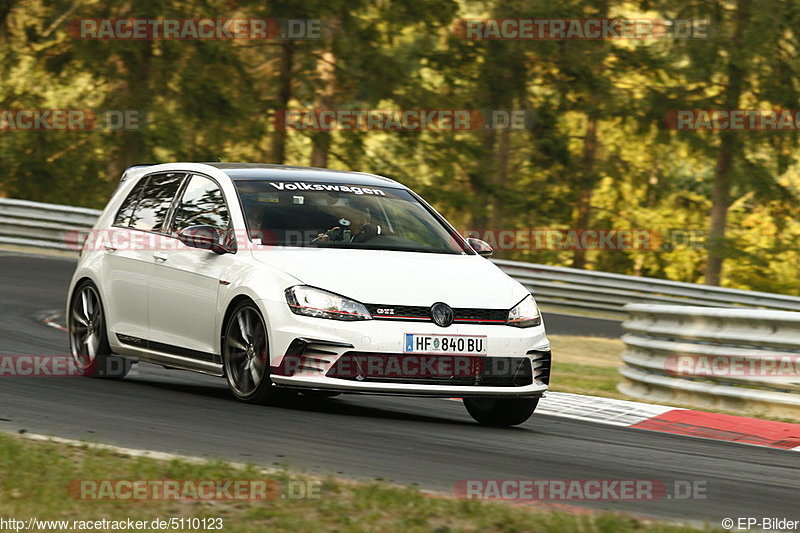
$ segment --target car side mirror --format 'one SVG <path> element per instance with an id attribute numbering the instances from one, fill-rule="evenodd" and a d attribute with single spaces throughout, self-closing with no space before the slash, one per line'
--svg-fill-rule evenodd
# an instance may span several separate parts
<path id="1" fill-rule="evenodd" d="M 486 257 L 490 257 L 493 253 L 493 249 L 489 244 L 482 240 L 475 238 L 468 238 L 467 241 L 470 246 L 481 256 Z"/>
<path id="2" fill-rule="evenodd" d="M 224 240 L 225 232 L 218 229 L 210 225 L 194 225 L 186 228 L 180 231 L 177 236 L 178 240 L 187 246 L 201 249 L 205 249 L 221 255 L 227 253 L 232 253 L 232 250 L 224 244 Z"/>

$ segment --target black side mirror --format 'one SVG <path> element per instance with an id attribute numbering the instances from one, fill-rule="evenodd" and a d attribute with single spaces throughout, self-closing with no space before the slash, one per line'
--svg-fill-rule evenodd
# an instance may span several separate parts
<path id="1" fill-rule="evenodd" d="M 484 257 L 490 257 L 493 253 L 493 249 L 489 244 L 482 240 L 475 238 L 467 238 L 468 244 L 480 255 Z"/>
<path id="2" fill-rule="evenodd" d="M 227 253 L 232 253 L 232 249 L 224 244 L 225 232 L 209 225 L 194 225 L 186 228 L 180 231 L 177 236 L 178 240 L 187 246 L 201 249 L 205 249 L 221 255 Z"/>

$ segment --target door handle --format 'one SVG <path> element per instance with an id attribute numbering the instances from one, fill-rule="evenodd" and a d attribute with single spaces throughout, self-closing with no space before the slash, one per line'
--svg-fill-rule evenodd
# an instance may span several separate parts
<path id="1" fill-rule="evenodd" d="M 112 253 L 117 251 L 117 248 L 112 245 L 108 244 L 104 244 L 104 249 L 108 252 Z"/>
<path id="2" fill-rule="evenodd" d="M 155 252 L 154 254 L 153 252 L 153 257 L 158 261 L 166 261 L 168 258 L 167 254 L 160 252 Z"/>

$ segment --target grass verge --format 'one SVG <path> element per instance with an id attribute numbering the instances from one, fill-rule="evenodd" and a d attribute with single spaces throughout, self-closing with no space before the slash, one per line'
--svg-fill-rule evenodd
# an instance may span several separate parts
<path id="1" fill-rule="evenodd" d="M 548 335 L 553 353 L 551 389 L 557 392 L 565 392 L 621 399 L 632 399 L 617 391 L 616 387 L 621 379 L 617 369 L 622 363 L 620 357 L 625 345 L 620 339 L 559 335 Z"/>
<path id="2" fill-rule="evenodd" d="M 142 457 L 132 457 L 108 450 L 50 442 L 32 441 L 0 433 L 0 516 L 4 518 L 77 521 L 84 520 L 140 520 L 150 523 L 155 519 L 222 519 L 224 530 L 240 532 L 282 531 L 401 532 L 583 532 L 673 532 L 689 530 L 683 526 L 642 520 L 621 515 L 565 512 L 542 507 L 450 499 L 382 483 L 357 483 L 317 478 L 319 498 L 315 499 L 244 501 L 85 501 L 70 495 L 67 488 L 74 480 L 122 479 L 173 480 L 271 480 L 283 485 L 313 478 L 284 471 L 267 474 L 255 467 L 241 467 L 219 462 L 197 464 L 182 460 L 165 461 Z M 59 531 L 77 531 L 81 529 L 68 526 Z M 170 531 L 199 531 L 186 528 L 177 528 Z M 109 527 L 94 530 L 110 531 Z"/>

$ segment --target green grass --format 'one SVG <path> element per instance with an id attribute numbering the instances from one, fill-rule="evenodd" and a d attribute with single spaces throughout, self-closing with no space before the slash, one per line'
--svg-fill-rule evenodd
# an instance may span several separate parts
<path id="1" fill-rule="evenodd" d="M 617 339 L 556 335 L 549 335 L 553 353 L 551 387 L 553 391 L 599 396 L 622 399 L 630 399 L 617 391 L 617 385 L 620 381 L 621 377 L 617 369 L 622 365 L 620 355 L 624 348 L 624 343 Z"/>
<path id="2" fill-rule="evenodd" d="M 560 362 L 553 362 L 553 391 L 566 392 L 588 395 L 608 397 L 623 399 L 632 399 L 618 392 L 616 388 L 621 376 L 616 368 Z"/>
<path id="3" fill-rule="evenodd" d="M 58 520 L 118 520 L 127 519 L 151 521 L 155 518 L 224 518 L 224 531 L 249 532 L 273 531 L 310 532 L 524 532 L 531 531 L 560 533 L 576 531 L 582 533 L 673 532 L 689 530 L 683 526 L 656 522 L 648 522 L 616 514 L 571 513 L 538 506 L 456 500 L 382 483 L 358 483 L 316 478 L 321 483 L 318 499 L 292 500 L 194 502 L 160 501 L 115 502 L 111 501 L 82 501 L 68 495 L 67 487 L 71 480 L 90 479 L 220 479 L 269 479 L 284 483 L 291 479 L 313 479 L 307 476 L 283 471 L 267 474 L 254 467 L 239 467 L 220 462 L 201 464 L 181 460 L 161 461 L 149 458 L 129 457 L 112 451 L 88 447 L 75 447 L 60 443 L 32 441 L 0 433 L 0 516 L 25 520 L 30 517 Z"/>

